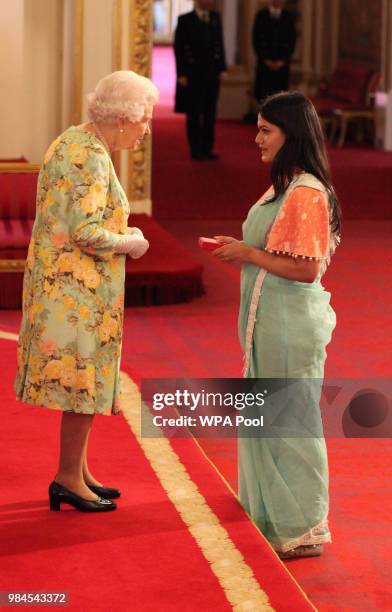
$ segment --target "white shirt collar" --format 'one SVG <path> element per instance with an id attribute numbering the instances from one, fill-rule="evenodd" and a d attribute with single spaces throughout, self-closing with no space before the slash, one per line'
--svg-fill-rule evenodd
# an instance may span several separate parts
<path id="1" fill-rule="evenodd" d="M 279 8 L 275 8 L 270 6 L 269 9 L 271 17 L 278 18 L 280 18 L 282 11 L 283 10 Z"/>
<path id="2" fill-rule="evenodd" d="M 195 10 L 200 20 L 205 21 L 209 21 L 209 11 L 207 10 L 202 10 L 198 8 L 195 9 Z"/>

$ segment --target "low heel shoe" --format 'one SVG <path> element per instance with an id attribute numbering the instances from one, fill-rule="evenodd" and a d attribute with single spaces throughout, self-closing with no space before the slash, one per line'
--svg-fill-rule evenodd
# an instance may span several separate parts
<path id="1" fill-rule="evenodd" d="M 108 499 L 103 499 L 99 497 L 95 500 L 87 500 L 77 495 L 65 487 L 54 481 L 49 485 L 49 495 L 50 509 L 54 511 L 60 511 L 61 505 L 62 503 L 66 503 L 72 506 L 77 510 L 83 512 L 104 512 L 114 510 L 117 508 L 116 504 Z"/>
<path id="2" fill-rule="evenodd" d="M 94 486 L 88 485 L 91 491 L 98 495 L 100 497 L 104 499 L 115 499 L 120 497 L 121 493 L 119 489 L 109 487 L 99 486 Z"/>

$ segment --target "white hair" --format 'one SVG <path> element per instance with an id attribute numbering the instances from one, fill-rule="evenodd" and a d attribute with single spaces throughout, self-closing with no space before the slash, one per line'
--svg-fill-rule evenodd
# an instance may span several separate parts
<path id="1" fill-rule="evenodd" d="M 100 123 L 111 123 L 120 118 L 127 119 L 132 122 L 137 122 L 141 121 L 147 109 L 153 106 L 157 101 L 159 97 L 159 91 L 153 82 L 149 79 L 129 70 L 120 70 L 112 73 L 101 79 L 96 86 L 94 92 L 87 94 L 87 111 L 89 119 L 93 122 Z"/>

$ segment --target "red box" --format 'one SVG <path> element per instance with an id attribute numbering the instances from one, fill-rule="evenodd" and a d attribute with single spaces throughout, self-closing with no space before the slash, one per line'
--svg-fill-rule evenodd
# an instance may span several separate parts
<path id="1" fill-rule="evenodd" d="M 199 247 L 204 250 L 213 251 L 222 246 L 223 246 L 223 244 L 214 239 L 206 237 L 200 237 L 198 241 Z"/>

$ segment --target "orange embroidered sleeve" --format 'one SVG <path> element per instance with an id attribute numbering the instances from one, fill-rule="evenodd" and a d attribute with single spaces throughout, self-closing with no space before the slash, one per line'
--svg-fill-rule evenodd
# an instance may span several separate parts
<path id="1" fill-rule="evenodd" d="M 303 186 L 297 186 L 287 198 L 273 225 L 267 240 L 266 251 L 285 254 L 295 257 L 299 256 L 317 259 L 322 259 L 328 257 L 329 239 L 329 214 L 327 196 L 322 192 L 314 188 Z"/>

